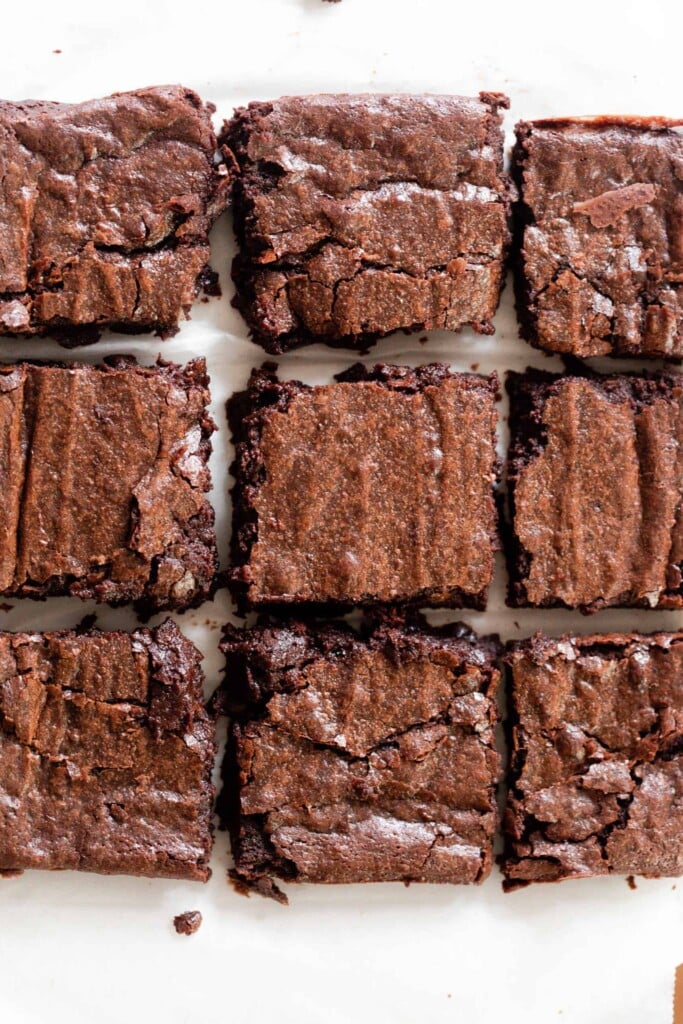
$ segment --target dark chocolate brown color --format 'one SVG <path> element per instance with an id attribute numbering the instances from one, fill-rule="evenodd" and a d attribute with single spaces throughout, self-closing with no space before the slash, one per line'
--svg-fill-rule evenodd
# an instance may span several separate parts
<path id="1" fill-rule="evenodd" d="M 234 196 L 235 225 L 241 252 L 232 270 L 237 288 L 236 304 L 251 328 L 254 339 L 272 354 L 317 341 L 364 350 L 381 336 L 398 329 L 459 328 L 468 323 L 481 333 L 492 333 L 508 239 L 509 182 L 502 172 L 503 141 L 498 108 L 509 106 L 506 96 L 486 93 L 477 98 L 424 95 L 331 95 L 288 97 L 238 110 L 223 131 L 223 140 L 233 150 L 240 169 Z"/>
<path id="2" fill-rule="evenodd" d="M 70 344 L 93 339 L 102 327 L 112 326 L 123 330 L 173 332 L 181 316 L 187 315 L 209 261 L 208 229 L 227 203 L 230 176 L 226 165 L 216 163 L 216 140 L 210 120 L 211 109 L 193 91 L 177 86 L 144 89 L 75 105 L 31 101 L 0 104 L 0 335 L 62 333 Z"/>
<path id="3" fill-rule="evenodd" d="M 647 636 L 611 634 L 553 639 L 538 634 L 529 641 L 511 644 L 508 653 L 512 723 L 512 781 L 505 818 L 506 846 L 504 869 L 508 889 L 534 881 L 549 881 L 613 873 L 655 877 L 683 875 L 683 633 L 660 633 Z"/>
<path id="4" fill-rule="evenodd" d="M 609 605 L 672 608 L 683 606 L 683 376 L 676 374 L 598 376 L 577 370 L 561 377 L 537 371 L 509 375 L 511 445 L 509 454 L 508 479 L 512 541 L 509 550 L 510 585 L 509 598 L 511 606 L 564 606 L 590 612 Z"/>
<path id="5" fill-rule="evenodd" d="M 312 388 L 295 381 L 280 382 L 268 367 L 254 373 L 247 392 L 235 395 L 228 410 L 236 441 L 232 589 L 241 609 L 308 604 L 346 606 L 384 602 L 483 608 L 492 575 L 497 532 L 494 486 L 498 469 L 495 444 L 497 378 L 453 373 L 443 364 L 411 368 L 379 365 L 370 371 L 359 365 L 339 376 L 336 383 Z"/>
<path id="6" fill-rule="evenodd" d="M 212 770 L 215 753 L 215 728 L 204 707 L 200 654 L 170 620 L 153 630 L 141 629 L 132 633 L 112 632 L 0 633 L 0 873 L 16 873 L 28 868 L 75 869 L 104 873 L 207 880 L 212 842 Z"/>
<path id="7" fill-rule="evenodd" d="M 497 815 L 495 791 L 500 761 L 494 743 L 497 645 L 491 639 L 479 640 L 463 626 L 432 627 L 417 616 L 406 621 L 388 616 L 364 624 L 360 635 L 341 623 L 309 624 L 264 620 L 251 631 L 226 627 L 222 648 L 226 655 L 226 678 L 221 698 L 224 709 L 235 711 L 224 768 L 225 787 L 219 805 L 223 823 L 230 828 L 237 883 L 283 900 L 274 880 L 338 883 L 400 880 L 478 884 L 489 874 Z"/>
<path id="8" fill-rule="evenodd" d="M 213 511 L 205 495 L 211 484 L 207 462 L 211 447 L 209 439 L 215 427 L 207 412 L 209 393 L 204 359 L 194 360 L 185 367 L 159 362 L 156 367 L 141 367 L 132 358 L 116 357 L 101 366 L 30 364 L 0 366 L 0 596 L 41 597 L 66 594 L 113 603 L 135 601 L 141 613 L 197 606 L 211 594 L 217 562 Z"/>
<path id="9" fill-rule="evenodd" d="M 586 357 L 604 355 L 683 356 L 683 121 L 658 118 L 596 118 L 549 120 L 517 124 L 513 169 L 520 188 L 523 235 L 517 263 L 517 299 L 524 336 L 539 348 Z"/>
<path id="10" fill-rule="evenodd" d="M 188 936 L 196 933 L 202 925 L 202 914 L 198 911 L 187 911 L 174 917 L 174 926 L 176 933 Z"/>

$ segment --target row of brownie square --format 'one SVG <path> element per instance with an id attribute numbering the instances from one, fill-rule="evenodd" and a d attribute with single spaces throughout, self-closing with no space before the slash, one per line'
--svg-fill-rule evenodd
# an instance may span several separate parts
<path id="1" fill-rule="evenodd" d="M 226 677 L 214 699 L 213 711 L 232 715 L 218 811 L 231 834 L 235 880 L 242 886 L 283 900 L 276 881 L 346 882 L 399 881 L 481 883 L 490 872 L 499 818 L 496 797 L 502 761 L 495 738 L 501 648 L 495 637 L 479 639 L 462 624 L 434 627 L 416 614 L 385 613 L 365 619 L 358 631 L 341 622 L 261 620 L 253 629 L 225 629 Z M 215 724 L 204 704 L 200 653 L 170 620 L 160 626 L 128 633 L 83 629 L 41 634 L 0 634 L 0 874 L 16 874 L 30 867 L 207 880 L 213 839 Z M 536 637 L 508 645 L 511 745 L 503 861 L 505 886 L 613 873 L 671 876 L 683 873 L 683 633 Z"/>
<path id="2" fill-rule="evenodd" d="M 228 407 L 235 443 L 231 588 L 240 610 L 287 610 L 384 604 L 485 608 L 499 540 L 495 489 L 500 467 L 496 449 L 498 378 L 451 372 L 446 365 L 351 367 L 331 384 L 312 387 L 293 381 L 279 381 L 270 363 L 253 374 L 247 391 L 237 394 Z M 510 580 L 508 602 L 511 606 L 564 607 L 593 611 L 606 606 L 674 608 L 683 606 L 681 571 L 683 561 L 683 388 L 681 376 L 674 373 L 597 375 L 578 365 L 562 376 L 538 371 L 508 375 L 511 437 L 507 473 L 509 520 L 504 526 Z"/>
<path id="3" fill-rule="evenodd" d="M 314 387 L 277 379 L 270 368 L 255 372 L 248 389 L 229 403 L 236 446 L 231 586 L 240 610 L 398 604 L 483 608 L 493 573 L 497 534 L 496 376 L 453 373 L 443 364 L 415 368 L 354 366 L 333 384 Z M 193 607 L 210 597 L 217 583 L 216 541 L 207 462 L 214 425 L 207 413 L 208 382 L 203 361 L 146 368 L 119 357 L 100 367 L 18 363 L 0 370 L 0 463 L 5 499 L 0 520 L 0 595 L 9 596 L 71 595 L 116 603 L 135 601 L 141 613 Z M 599 376 L 577 369 L 561 377 L 537 372 L 510 376 L 512 440 L 508 465 L 510 604 L 543 607 L 558 605 L 594 610 L 605 605 L 680 608 L 683 538 L 680 376 L 673 374 Z"/>
<path id="4" fill-rule="evenodd" d="M 333 95 L 290 97 L 237 110 L 217 141 L 211 122 L 212 108 L 191 90 L 172 86 L 148 88 L 75 105 L 31 101 L 0 104 L 7 172 L 2 183 L 6 226 L 1 245 L 0 335 L 58 334 L 74 344 L 95 338 L 104 327 L 173 334 L 201 287 L 215 293 L 215 275 L 208 269 L 210 227 L 232 198 L 239 253 L 233 268 L 236 300 L 257 342 L 274 354 L 315 340 L 362 350 L 392 330 L 458 329 L 468 324 L 481 333 L 492 333 L 513 225 L 518 306 L 523 335 L 540 348 L 579 355 L 679 356 L 683 354 L 680 223 L 683 140 L 680 121 L 657 118 L 577 118 L 519 123 L 513 159 L 514 186 L 504 172 L 500 110 L 510 103 L 501 93 L 483 93 L 477 98 L 424 95 Z"/>

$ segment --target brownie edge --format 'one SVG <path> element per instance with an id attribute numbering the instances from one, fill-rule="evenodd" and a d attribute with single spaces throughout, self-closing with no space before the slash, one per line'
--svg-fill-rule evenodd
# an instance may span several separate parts
<path id="1" fill-rule="evenodd" d="M 359 633 L 344 624 L 261 619 L 253 630 L 226 627 L 221 648 L 226 656 L 226 679 L 219 696 L 219 709 L 233 713 L 223 773 L 224 788 L 217 804 L 222 825 L 230 830 L 236 885 L 287 902 L 275 881 L 335 883 L 394 881 L 479 883 L 489 874 L 497 819 L 496 792 L 500 761 L 494 742 L 498 647 L 494 638 L 478 639 L 461 624 L 431 628 L 422 617 L 384 613 L 364 620 Z"/>
<path id="2" fill-rule="evenodd" d="M 511 776 L 504 821 L 505 851 L 502 859 L 506 890 L 532 883 L 615 873 L 651 877 L 683 875 L 683 632 L 649 634 L 605 634 L 551 638 L 538 633 L 531 639 L 507 645 Z"/>

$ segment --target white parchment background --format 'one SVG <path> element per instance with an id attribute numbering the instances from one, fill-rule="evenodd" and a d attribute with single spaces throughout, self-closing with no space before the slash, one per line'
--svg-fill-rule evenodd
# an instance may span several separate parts
<path id="1" fill-rule="evenodd" d="M 126 1021 L 346 1024 L 440 1022 L 528 1024 L 670 1024 L 674 966 L 683 960 L 683 881 L 640 881 L 632 892 L 623 878 L 603 878 L 502 894 L 497 870 L 482 888 L 375 886 L 290 888 L 291 907 L 236 895 L 225 881 L 228 841 L 220 834 L 213 858 L 214 875 L 209 885 L 34 872 L 0 884 L 0 1024 L 116 1024 Z M 475 94 L 481 89 L 506 91 L 513 101 L 506 128 L 522 117 L 593 113 L 683 114 L 681 3 L 653 0 L 646 3 L 577 0 L 573 3 L 434 0 L 235 0 L 156 3 L 126 0 L 40 2 L 3 5 L 0 95 L 8 99 L 38 98 L 77 101 L 144 85 L 183 82 L 217 105 L 217 122 L 247 100 L 314 91 L 424 91 Z M 180 362 L 200 353 L 208 358 L 217 423 L 212 464 L 221 555 L 227 554 L 229 449 L 223 403 L 264 357 L 229 304 L 232 239 L 228 216 L 213 232 L 214 264 L 221 276 L 224 298 L 199 305 L 173 341 L 110 336 L 96 347 L 75 352 L 75 358 L 95 362 L 108 352 L 132 352 L 148 363 L 159 353 Z M 460 370 L 477 363 L 481 371 L 556 365 L 518 340 L 508 287 L 492 339 L 434 332 L 425 346 L 402 334 L 383 340 L 367 358 L 410 363 L 444 359 Z M 487 613 L 461 615 L 477 629 L 515 638 L 541 627 L 547 631 L 673 628 L 683 622 L 677 613 L 607 611 L 588 620 L 568 613 L 505 610 L 501 564 Z M 45 603 L 15 602 L 12 612 L 0 612 L 0 630 L 70 627 L 95 606 L 55 599 Z M 206 654 L 207 690 L 218 682 L 218 632 L 231 610 L 224 591 L 212 603 L 178 620 Z M 317 346 L 281 358 L 281 374 L 325 383 L 354 357 Z M 65 355 L 53 342 L 0 342 L 0 359 Z M 172 916 L 197 907 L 205 917 L 200 933 L 188 939 L 173 933 Z M 100 626 L 128 628 L 135 623 L 127 610 L 98 610 Z"/>

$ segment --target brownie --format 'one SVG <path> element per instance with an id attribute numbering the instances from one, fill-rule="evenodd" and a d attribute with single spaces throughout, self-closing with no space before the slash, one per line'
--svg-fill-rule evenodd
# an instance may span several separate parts
<path id="1" fill-rule="evenodd" d="M 516 290 L 523 335 L 539 348 L 583 356 L 683 356 L 683 233 L 683 121 L 660 118 L 602 117 L 521 122 L 516 128 L 517 140 L 513 155 L 513 172 L 521 191 L 520 244 L 516 266 Z"/>
<path id="2" fill-rule="evenodd" d="M 495 445 L 497 378 L 450 372 L 446 365 L 435 364 L 414 368 L 380 365 L 370 370 L 358 364 L 336 378 L 336 383 L 311 388 L 297 381 L 278 381 L 271 363 L 252 374 L 249 389 L 233 398 L 228 409 L 235 441 L 231 588 L 240 610 L 307 604 L 345 607 L 385 602 L 484 608 L 498 542 L 494 488 L 498 467 Z"/>
<path id="3" fill-rule="evenodd" d="M 236 880 L 242 887 L 283 899 L 274 879 L 331 883 L 394 881 L 480 883 L 490 871 L 497 812 L 495 793 L 500 761 L 494 745 L 498 649 L 494 638 L 478 639 L 461 624 L 433 627 L 414 613 L 409 619 L 387 614 L 365 620 L 359 633 L 343 623 L 285 622 L 262 618 L 254 629 L 225 628 L 222 650 L 226 653 L 226 674 L 221 709 L 234 712 L 224 767 L 224 789 L 218 804 L 222 822 L 230 828 Z"/>
<path id="4" fill-rule="evenodd" d="M 668 373 L 640 376 L 629 374 L 598 376 L 578 368 L 563 377 L 537 371 L 509 375 L 511 445 L 508 464 L 508 485 L 512 538 L 509 546 L 510 606 L 563 606 L 589 612 L 611 605 L 652 608 L 677 608 L 683 606 L 683 375 Z"/>
<path id="5" fill-rule="evenodd" d="M 45 633 L 0 633 L 0 873 L 17 873 L 30 868 L 87 870 L 102 873 L 207 880 L 212 842 L 212 770 L 215 754 L 215 727 L 204 706 L 199 652 L 169 619 L 153 630 L 141 629 L 134 632 L 68 631 Z"/>
<path id="6" fill-rule="evenodd" d="M 482 93 L 480 99 L 430 95 L 325 95 L 284 98 L 239 109 L 223 129 L 222 141 L 233 151 L 239 167 L 233 200 L 239 255 L 233 267 L 238 306 L 256 341 L 272 354 L 317 341 L 363 350 L 390 331 L 441 328 L 454 331 L 467 324 L 483 334 L 493 333 L 492 319 L 498 303 L 508 242 L 509 187 L 503 166 L 503 139 L 499 109 L 510 104 L 502 94 Z"/>
<path id="7" fill-rule="evenodd" d="M 37 598 L 66 594 L 117 604 L 135 600 L 140 613 L 197 606 L 211 594 L 217 565 L 213 510 L 205 495 L 211 484 L 207 463 L 214 424 L 207 412 L 209 393 L 204 359 L 193 360 L 184 367 L 159 361 L 155 367 L 141 367 L 130 357 L 114 357 L 100 366 L 21 363 L 0 368 L 0 596 Z"/>
<path id="8" fill-rule="evenodd" d="M 504 870 L 508 889 L 531 882 L 616 873 L 652 877 L 683 875 L 683 633 L 619 634 L 549 638 L 538 633 L 532 639 L 509 645 L 508 656 L 512 724 L 511 765 L 512 780 L 505 817 L 506 844 Z"/>
<path id="9" fill-rule="evenodd" d="M 178 85 L 144 89 L 75 105 L 32 101 L 0 104 L 0 206 L 0 335 L 62 333 L 70 344 L 93 339 L 107 325 L 122 330 L 173 333 L 182 315 L 187 315 L 209 263 L 208 229 L 227 203 L 230 175 L 227 164 L 216 160 L 217 145 L 210 118 L 213 107 L 204 104 L 195 93 Z"/>
<path id="10" fill-rule="evenodd" d="M 173 922 L 176 933 L 188 936 L 196 933 L 202 925 L 202 914 L 198 911 L 188 911 L 175 916 Z"/>

